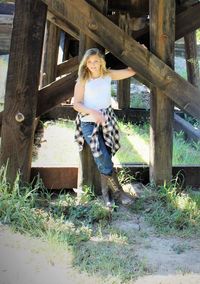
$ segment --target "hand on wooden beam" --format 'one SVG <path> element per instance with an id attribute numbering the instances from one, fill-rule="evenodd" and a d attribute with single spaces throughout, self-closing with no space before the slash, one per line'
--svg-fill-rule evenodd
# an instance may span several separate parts
<path id="1" fill-rule="evenodd" d="M 113 81 L 114 80 L 121 80 L 126 79 L 135 75 L 137 73 L 130 67 L 129 67 L 125 69 L 115 70 L 110 69 L 109 72 L 110 70 L 110 75 Z"/>

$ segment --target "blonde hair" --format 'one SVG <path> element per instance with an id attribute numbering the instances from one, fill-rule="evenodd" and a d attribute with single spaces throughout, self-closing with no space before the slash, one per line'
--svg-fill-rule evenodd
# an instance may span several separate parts
<path id="1" fill-rule="evenodd" d="M 98 55 L 100 59 L 100 76 L 102 77 L 108 74 L 109 71 L 108 71 L 106 67 L 106 63 L 103 55 L 98 48 L 91 48 L 86 51 L 80 63 L 78 71 L 78 79 L 84 82 L 91 78 L 91 73 L 87 67 L 87 60 L 88 60 L 90 56 L 94 55 Z"/>

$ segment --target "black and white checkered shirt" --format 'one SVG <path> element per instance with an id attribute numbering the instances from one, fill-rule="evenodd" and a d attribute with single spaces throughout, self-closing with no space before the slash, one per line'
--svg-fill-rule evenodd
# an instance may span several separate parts
<path id="1" fill-rule="evenodd" d="M 89 147 L 90 146 L 92 153 L 94 157 L 98 157 L 102 154 L 99 145 L 99 141 L 98 136 L 100 129 L 101 126 L 104 140 L 106 145 L 111 148 L 112 157 L 117 152 L 120 147 L 119 138 L 119 129 L 117 123 L 116 117 L 113 110 L 111 106 L 109 108 L 103 109 L 100 110 L 105 118 L 105 122 L 104 125 L 95 124 L 93 132 L 91 138 Z M 78 143 L 79 147 L 79 151 L 82 151 L 84 143 L 84 139 L 81 127 L 81 115 L 79 112 L 78 114 L 75 121 L 76 125 L 75 134 L 75 141 Z"/>

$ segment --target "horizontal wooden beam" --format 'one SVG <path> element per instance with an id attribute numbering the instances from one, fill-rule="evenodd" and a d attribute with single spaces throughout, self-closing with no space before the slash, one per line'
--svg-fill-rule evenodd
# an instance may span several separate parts
<path id="1" fill-rule="evenodd" d="M 116 57 L 127 65 L 133 67 L 137 73 L 162 91 L 178 105 L 181 109 L 195 117 L 200 118 L 200 91 L 189 83 L 176 73 L 168 66 L 153 54 L 143 47 L 119 28 L 85 1 L 81 0 L 72 1 L 68 0 L 62 1 L 42 0 L 48 5 L 48 9 L 59 18 L 66 19 L 80 29 L 91 38 L 113 53 Z"/>
<path id="2" fill-rule="evenodd" d="M 67 73 L 70 73 L 78 70 L 78 62 L 79 64 L 78 56 L 71 58 L 63 62 L 58 65 L 57 66 L 57 77 L 58 77 Z"/>
<path id="3" fill-rule="evenodd" d="M 51 189 L 68 189 L 77 188 L 78 168 L 76 167 L 32 167 L 31 172 L 31 180 L 32 180 L 38 175 L 39 175 L 43 182 L 46 188 Z"/>
<path id="4" fill-rule="evenodd" d="M 185 35 L 191 32 L 196 30 L 196 29 L 200 28 L 200 16 L 199 18 L 200 12 L 200 3 L 195 4 L 195 5 L 188 8 L 184 11 L 178 14 L 175 21 L 176 22 L 175 27 L 175 40 L 177 40 L 181 38 Z"/>
<path id="5" fill-rule="evenodd" d="M 38 175 L 42 178 L 44 185 L 49 189 L 68 189 L 77 188 L 78 170 L 78 166 L 68 167 L 42 167 L 36 166 L 38 167 L 32 167 L 31 172 L 31 180 Z M 173 166 L 173 176 L 179 175 L 180 179 L 184 181 L 183 182 L 184 186 L 190 186 L 194 188 L 200 188 L 200 182 L 199 178 L 200 174 L 200 165 L 194 166 L 196 165 L 190 166 L 179 166 Z M 148 165 L 138 164 L 128 163 L 130 164 L 115 165 L 115 167 L 118 171 L 124 168 L 128 170 L 136 179 L 136 180 L 145 184 L 149 184 L 149 169 Z"/>

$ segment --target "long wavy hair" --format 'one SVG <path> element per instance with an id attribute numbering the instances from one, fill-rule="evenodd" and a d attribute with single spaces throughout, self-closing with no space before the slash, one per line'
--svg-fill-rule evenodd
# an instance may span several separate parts
<path id="1" fill-rule="evenodd" d="M 103 55 L 98 48 L 91 48 L 86 51 L 80 63 L 78 71 L 78 79 L 84 82 L 91 78 L 91 73 L 89 69 L 87 67 L 87 60 L 88 60 L 90 56 L 94 55 L 98 55 L 100 59 L 100 76 L 102 77 L 108 74 L 109 72 L 106 67 L 106 63 Z"/>

